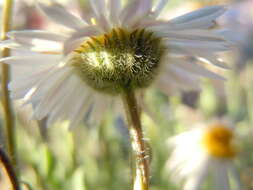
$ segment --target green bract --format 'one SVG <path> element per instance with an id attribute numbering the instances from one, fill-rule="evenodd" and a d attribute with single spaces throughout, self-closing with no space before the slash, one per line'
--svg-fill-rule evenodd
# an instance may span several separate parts
<path id="1" fill-rule="evenodd" d="M 161 39 L 157 37 L 151 32 L 142 29 L 135 30 L 130 32 L 124 29 L 118 28 L 119 29 L 114 29 L 109 33 L 91 38 L 83 43 L 81 46 L 74 51 L 74 55 L 72 60 L 72 64 L 79 76 L 91 87 L 96 90 L 111 94 L 117 94 L 126 88 L 144 88 L 150 85 L 155 78 L 159 70 L 161 64 L 161 60 L 165 51 L 165 47 L 161 44 Z"/>

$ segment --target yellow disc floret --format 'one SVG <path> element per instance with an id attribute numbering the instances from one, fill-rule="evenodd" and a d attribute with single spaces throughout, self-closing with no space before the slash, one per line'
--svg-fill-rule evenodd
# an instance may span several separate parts
<path id="1" fill-rule="evenodd" d="M 210 126 L 210 127 L 204 134 L 202 141 L 204 147 L 209 154 L 215 157 L 222 158 L 232 158 L 234 157 L 236 153 L 236 149 L 233 143 L 233 136 L 234 138 L 233 132 L 232 130 L 228 128 L 221 124 L 215 124 L 217 125 Z"/>
<path id="2" fill-rule="evenodd" d="M 130 88 L 145 88 L 151 84 L 160 69 L 161 60 L 165 50 L 160 38 L 155 36 L 152 32 L 141 29 L 130 31 L 120 28 L 116 28 L 105 34 L 92 37 L 84 41 L 73 53 L 74 55 L 72 60 L 72 64 L 76 71 L 83 81 L 96 90 L 112 94 L 119 94 L 123 89 Z"/>

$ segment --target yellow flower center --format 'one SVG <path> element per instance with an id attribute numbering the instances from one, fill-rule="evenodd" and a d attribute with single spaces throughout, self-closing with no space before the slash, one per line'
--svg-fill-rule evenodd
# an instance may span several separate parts
<path id="1" fill-rule="evenodd" d="M 234 136 L 232 130 L 220 124 L 217 124 L 213 126 L 210 126 L 210 128 L 204 135 L 202 139 L 202 142 L 205 148 L 209 154 L 215 157 L 222 158 L 233 158 L 236 154 L 236 149 L 232 141 Z"/>
<path id="2" fill-rule="evenodd" d="M 123 89 L 130 88 L 144 88 L 150 85 L 158 73 L 161 63 L 162 55 L 164 54 L 165 48 L 162 44 L 161 39 L 155 36 L 153 32 L 147 31 L 143 29 L 139 29 L 132 31 L 120 28 L 116 28 L 106 34 L 92 37 L 84 42 L 74 51 L 74 55 L 72 61 L 72 65 L 75 69 L 83 81 L 96 90 L 112 94 L 119 94 Z"/>

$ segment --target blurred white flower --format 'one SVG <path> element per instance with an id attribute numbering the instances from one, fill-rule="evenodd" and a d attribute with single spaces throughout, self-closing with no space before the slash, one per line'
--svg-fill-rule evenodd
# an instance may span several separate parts
<path id="1" fill-rule="evenodd" d="M 203 185 L 207 180 L 210 175 L 213 181 L 215 190 L 228 190 L 233 189 L 230 185 L 230 179 L 234 180 L 236 189 L 241 189 L 240 181 L 235 168 L 233 161 L 238 151 L 236 147 L 233 129 L 222 123 L 217 122 L 205 127 L 199 126 L 186 132 L 184 132 L 168 140 L 169 145 L 173 148 L 170 159 L 168 160 L 167 165 L 174 182 L 183 183 L 183 190 L 203 190 Z"/>
<path id="2" fill-rule="evenodd" d="M 31 55 L 13 56 L 0 60 L 11 65 L 12 73 L 12 80 L 9 86 L 13 99 L 24 99 L 26 103 L 32 103 L 35 107 L 34 115 L 36 119 L 41 119 L 48 115 L 48 125 L 58 120 L 68 119 L 72 127 L 78 125 L 84 117 L 92 116 L 93 120 L 99 121 L 108 107 L 111 98 L 97 93 L 94 89 L 101 91 L 114 91 L 118 93 L 120 85 L 124 83 L 142 88 L 149 86 L 152 82 L 164 92 L 168 93 L 180 90 L 198 89 L 201 77 L 207 77 L 217 79 L 223 79 L 220 76 L 206 69 L 200 63 L 211 63 L 220 67 L 227 67 L 217 57 L 217 53 L 230 49 L 230 44 L 221 37 L 219 30 L 208 30 L 215 25 L 215 19 L 225 12 L 225 8 L 221 6 L 210 6 L 184 15 L 168 21 L 161 21 L 158 17 L 168 0 L 159 0 L 154 6 L 151 0 L 131 0 L 126 3 L 119 0 L 90 0 L 92 14 L 82 19 L 69 12 L 62 6 L 52 1 L 48 4 L 38 2 L 38 7 L 50 20 L 66 28 L 60 33 L 38 30 L 13 31 L 8 33 L 9 40 L 1 42 L 1 46 L 7 47 L 21 51 L 28 50 Z M 200 61 L 196 63 L 188 60 L 186 56 L 194 56 Z"/>

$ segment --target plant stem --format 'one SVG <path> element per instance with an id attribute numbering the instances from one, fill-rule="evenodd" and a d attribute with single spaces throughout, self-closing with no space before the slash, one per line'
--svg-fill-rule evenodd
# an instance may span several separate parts
<path id="1" fill-rule="evenodd" d="M 141 123 L 140 118 L 140 114 L 136 98 L 134 92 L 130 89 L 126 89 L 122 96 L 127 116 L 129 127 L 129 131 L 131 139 L 132 148 L 134 152 L 135 156 L 135 167 L 134 190 L 148 190 L 149 188 L 149 163 L 148 156 L 146 150 L 146 146 L 144 141 Z"/>
<path id="2" fill-rule="evenodd" d="M 2 101 L 4 112 L 4 119 L 7 136 L 7 149 L 11 160 L 15 167 L 16 165 L 16 154 L 15 137 L 15 133 L 14 120 L 11 107 L 11 103 L 9 95 L 8 86 L 8 84 L 10 76 L 9 66 L 3 63 L 2 62 L 1 68 L 2 66 Z M 2 27 L 1 25 L 1 37 L 2 41 L 7 39 L 7 35 L 5 34 L 10 30 L 10 26 L 12 13 L 13 0 L 5 0 L 3 4 Z M 2 51 L 2 57 L 6 57 L 10 55 L 10 50 L 7 48 L 3 48 Z"/>
<path id="3" fill-rule="evenodd" d="M 14 190 L 19 190 L 21 189 L 19 184 L 17 176 L 16 177 L 15 172 L 11 162 L 8 157 L 6 153 L 0 148 L 0 159 L 1 163 L 4 167 L 7 173 L 12 185 L 13 189 Z"/>

